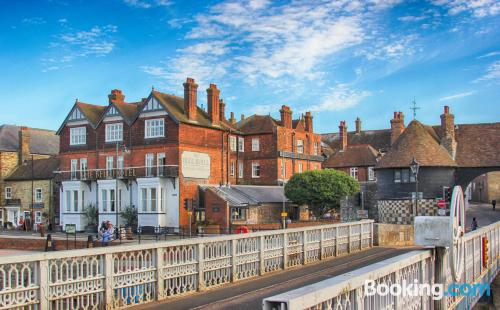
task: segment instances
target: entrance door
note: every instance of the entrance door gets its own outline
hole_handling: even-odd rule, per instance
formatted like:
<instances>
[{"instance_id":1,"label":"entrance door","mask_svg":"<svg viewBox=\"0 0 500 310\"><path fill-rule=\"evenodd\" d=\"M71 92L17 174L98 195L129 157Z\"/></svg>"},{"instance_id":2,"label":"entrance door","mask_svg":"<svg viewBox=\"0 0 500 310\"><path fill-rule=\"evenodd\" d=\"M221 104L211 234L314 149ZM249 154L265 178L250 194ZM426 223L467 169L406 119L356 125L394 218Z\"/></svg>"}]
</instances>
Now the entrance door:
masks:
<instances>
[{"instance_id":1,"label":"entrance door","mask_svg":"<svg viewBox=\"0 0 500 310\"><path fill-rule=\"evenodd\" d=\"M19 209L17 208L8 208L10 209L6 209L7 215L7 222L11 222L14 227L17 227L19 224Z\"/></svg>"}]
</instances>

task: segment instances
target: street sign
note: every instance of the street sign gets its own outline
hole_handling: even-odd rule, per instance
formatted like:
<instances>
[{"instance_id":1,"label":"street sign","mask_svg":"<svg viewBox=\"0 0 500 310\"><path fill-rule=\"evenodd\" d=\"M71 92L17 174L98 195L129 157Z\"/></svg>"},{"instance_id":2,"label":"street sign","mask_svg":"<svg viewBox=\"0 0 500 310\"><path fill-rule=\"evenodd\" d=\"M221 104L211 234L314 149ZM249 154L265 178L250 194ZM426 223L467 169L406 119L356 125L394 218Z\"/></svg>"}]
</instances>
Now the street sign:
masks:
<instances>
[{"instance_id":1,"label":"street sign","mask_svg":"<svg viewBox=\"0 0 500 310\"><path fill-rule=\"evenodd\" d=\"M444 199L441 199L437 201L437 204L439 208L444 208L446 207L446 203Z\"/></svg>"},{"instance_id":2,"label":"street sign","mask_svg":"<svg viewBox=\"0 0 500 310\"><path fill-rule=\"evenodd\" d=\"M438 209L437 212L438 215L441 216L446 216L446 210L444 209Z\"/></svg>"},{"instance_id":3,"label":"street sign","mask_svg":"<svg viewBox=\"0 0 500 310\"><path fill-rule=\"evenodd\" d=\"M287 215L287 212L281 212L281 217L287 217L288 213Z\"/></svg>"},{"instance_id":4,"label":"street sign","mask_svg":"<svg viewBox=\"0 0 500 310\"><path fill-rule=\"evenodd\" d=\"M368 219L368 210L357 210L357 215L359 219Z\"/></svg>"},{"instance_id":5,"label":"street sign","mask_svg":"<svg viewBox=\"0 0 500 310\"><path fill-rule=\"evenodd\" d=\"M76 224L66 224L65 226L65 230L66 234L76 234Z\"/></svg>"}]
</instances>

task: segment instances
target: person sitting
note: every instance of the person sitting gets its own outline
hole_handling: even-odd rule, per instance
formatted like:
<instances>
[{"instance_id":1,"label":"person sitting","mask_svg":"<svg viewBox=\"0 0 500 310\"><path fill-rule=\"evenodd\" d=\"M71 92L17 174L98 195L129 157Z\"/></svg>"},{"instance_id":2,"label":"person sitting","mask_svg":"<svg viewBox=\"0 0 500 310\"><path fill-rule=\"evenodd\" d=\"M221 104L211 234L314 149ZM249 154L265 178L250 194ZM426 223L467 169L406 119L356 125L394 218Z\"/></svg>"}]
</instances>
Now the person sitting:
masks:
<instances>
[{"instance_id":1,"label":"person sitting","mask_svg":"<svg viewBox=\"0 0 500 310\"><path fill-rule=\"evenodd\" d=\"M111 223L112 222L107 221L106 223L106 227L107 227L105 231L103 231L102 236L102 241L103 245L107 245L107 243L113 240L114 235L114 231L113 226Z\"/></svg>"},{"instance_id":2,"label":"person sitting","mask_svg":"<svg viewBox=\"0 0 500 310\"><path fill-rule=\"evenodd\" d=\"M474 216L472 220L471 229L472 231L477 230L478 226L478 223L475 217Z\"/></svg>"}]
</instances>

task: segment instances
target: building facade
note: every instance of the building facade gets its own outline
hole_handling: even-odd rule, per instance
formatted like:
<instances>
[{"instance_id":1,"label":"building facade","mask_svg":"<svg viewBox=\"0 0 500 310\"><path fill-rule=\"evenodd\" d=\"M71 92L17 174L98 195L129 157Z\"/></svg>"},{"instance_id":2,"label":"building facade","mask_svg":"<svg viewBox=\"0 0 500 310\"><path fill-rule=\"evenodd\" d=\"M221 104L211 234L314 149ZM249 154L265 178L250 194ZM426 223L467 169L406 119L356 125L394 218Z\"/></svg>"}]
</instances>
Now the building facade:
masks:
<instances>
[{"instance_id":1,"label":"building facade","mask_svg":"<svg viewBox=\"0 0 500 310\"><path fill-rule=\"evenodd\" d=\"M99 222L108 220L116 224L123 224L120 214L125 207L130 206L137 208L139 226L166 226L175 227L188 225L188 213L183 206L186 199L190 200L195 208L204 208L199 202L198 189L199 185L241 184L276 185L280 180L280 164L284 163L288 170L283 175L285 180L295 172L313 169L320 169L323 158L319 156L320 136L312 132L312 115L308 113L297 120L292 120L292 111L283 105L280 120L265 116L254 115L237 123L232 112L229 121L225 115L225 104L216 85L210 84L207 90L207 112L197 105L198 85L189 77L184 84L184 98L152 90L148 97L137 102L127 103L121 90L112 90L107 107L76 101L58 132L60 138L61 224L76 224L79 231L86 226L85 207L95 205L99 211Z\"/></svg>"}]
</instances>

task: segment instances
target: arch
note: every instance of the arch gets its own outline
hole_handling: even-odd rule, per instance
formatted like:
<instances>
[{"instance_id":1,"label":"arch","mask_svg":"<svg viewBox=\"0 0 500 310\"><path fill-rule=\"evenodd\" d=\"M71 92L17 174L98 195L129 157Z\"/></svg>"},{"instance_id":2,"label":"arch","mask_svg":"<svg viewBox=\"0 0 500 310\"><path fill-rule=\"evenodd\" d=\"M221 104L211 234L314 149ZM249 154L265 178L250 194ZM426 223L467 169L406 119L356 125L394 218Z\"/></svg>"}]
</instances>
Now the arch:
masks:
<instances>
[{"instance_id":1,"label":"arch","mask_svg":"<svg viewBox=\"0 0 500 310\"><path fill-rule=\"evenodd\" d=\"M458 168L456 172L455 185L459 185L460 186L464 189L477 177L483 174L485 174L489 172L500 171L500 166L494 166L492 167L485 167L463 168Z\"/></svg>"}]
</instances>

